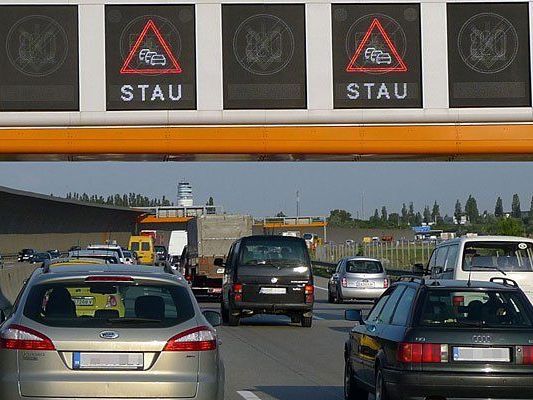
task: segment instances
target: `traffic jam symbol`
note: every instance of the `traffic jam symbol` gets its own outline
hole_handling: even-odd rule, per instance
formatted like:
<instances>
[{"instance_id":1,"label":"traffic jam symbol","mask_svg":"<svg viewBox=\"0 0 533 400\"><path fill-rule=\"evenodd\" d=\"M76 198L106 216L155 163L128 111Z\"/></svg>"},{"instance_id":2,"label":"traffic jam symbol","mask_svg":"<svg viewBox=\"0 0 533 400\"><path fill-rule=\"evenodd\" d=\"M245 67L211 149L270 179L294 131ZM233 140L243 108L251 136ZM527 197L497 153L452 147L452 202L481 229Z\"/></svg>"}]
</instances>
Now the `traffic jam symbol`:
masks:
<instances>
[{"instance_id":1,"label":"traffic jam symbol","mask_svg":"<svg viewBox=\"0 0 533 400\"><path fill-rule=\"evenodd\" d=\"M182 73L182 69L179 64L170 47L153 21L149 20L140 34L124 63L120 71L121 74L161 75L168 74L178 74Z\"/></svg>"},{"instance_id":2,"label":"traffic jam symbol","mask_svg":"<svg viewBox=\"0 0 533 400\"><path fill-rule=\"evenodd\" d=\"M394 44L378 19L374 18L369 28L361 41L347 67L346 71L350 73L358 72L373 73L405 72L409 71L404 61L398 52Z\"/></svg>"}]
</instances>

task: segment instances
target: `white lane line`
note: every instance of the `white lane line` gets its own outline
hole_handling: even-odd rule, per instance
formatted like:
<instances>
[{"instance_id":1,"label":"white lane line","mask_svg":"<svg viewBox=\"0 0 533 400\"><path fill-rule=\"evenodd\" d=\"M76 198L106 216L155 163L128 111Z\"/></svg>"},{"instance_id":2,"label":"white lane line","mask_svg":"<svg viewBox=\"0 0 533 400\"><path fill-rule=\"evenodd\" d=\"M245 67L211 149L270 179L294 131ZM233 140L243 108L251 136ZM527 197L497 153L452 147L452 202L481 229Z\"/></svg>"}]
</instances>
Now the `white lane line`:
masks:
<instances>
[{"instance_id":1,"label":"white lane line","mask_svg":"<svg viewBox=\"0 0 533 400\"><path fill-rule=\"evenodd\" d=\"M261 400L259 397L252 392L250 391L237 391L237 395L238 394L246 400Z\"/></svg>"},{"instance_id":2,"label":"white lane line","mask_svg":"<svg viewBox=\"0 0 533 400\"><path fill-rule=\"evenodd\" d=\"M318 286L315 285L315 288L320 290L327 291L329 290L326 288L325 288Z\"/></svg>"},{"instance_id":3,"label":"white lane line","mask_svg":"<svg viewBox=\"0 0 533 400\"><path fill-rule=\"evenodd\" d=\"M317 315L313 315L313 319L318 320L324 320L324 318L316 316Z\"/></svg>"}]
</instances>

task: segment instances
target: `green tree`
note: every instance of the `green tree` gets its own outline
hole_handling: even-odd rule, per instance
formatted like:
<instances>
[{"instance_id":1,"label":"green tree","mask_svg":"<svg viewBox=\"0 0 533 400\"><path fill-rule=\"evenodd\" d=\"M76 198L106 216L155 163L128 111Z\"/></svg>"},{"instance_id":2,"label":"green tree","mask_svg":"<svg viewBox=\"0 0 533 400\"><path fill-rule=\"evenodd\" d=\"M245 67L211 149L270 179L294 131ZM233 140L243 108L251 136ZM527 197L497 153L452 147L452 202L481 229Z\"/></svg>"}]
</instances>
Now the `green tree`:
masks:
<instances>
[{"instance_id":1,"label":"green tree","mask_svg":"<svg viewBox=\"0 0 533 400\"><path fill-rule=\"evenodd\" d=\"M511 210L511 216L514 218L521 218L521 209L519 196L518 194L514 194L513 196Z\"/></svg>"},{"instance_id":2,"label":"green tree","mask_svg":"<svg viewBox=\"0 0 533 400\"><path fill-rule=\"evenodd\" d=\"M397 213L390 213L388 216L388 221L390 225L399 226L400 226L401 219L399 214Z\"/></svg>"},{"instance_id":3,"label":"green tree","mask_svg":"<svg viewBox=\"0 0 533 400\"><path fill-rule=\"evenodd\" d=\"M436 223L440 222L441 218L440 211L440 207L436 201L435 201L432 209L431 216L432 221L436 222Z\"/></svg>"},{"instance_id":4,"label":"green tree","mask_svg":"<svg viewBox=\"0 0 533 400\"><path fill-rule=\"evenodd\" d=\"M372 217L371 216L370 221L376 222L380 220L378 209L376 208L374 213Z\"/></svg>"},{"instance_id":5,"label":"green tree","mask_svg":"<svg viewBox=\"0 0 533 400\"><path fill-rule=\"evenodd\" d=\"M468 219L471 223L475 223L478 222L479 218L479 213L476 199L471 195L469 195L469 199L468 197L466 204L465 202L465 212L468 218Z\"/></svg>"},{"instance_id":6,"label":"green tree","mask_svg":"<svg viewBox=\"0 0 533 400\"><path fill-rule=\"evenodd\" d=\"M458 198L455 204L455 210L454 215L458 221L459 221L462 214L463 213L462 208L461 202L460 202Z\"/></svg>"},{"instance_id":7,"label":"green tree","mask_svg":"<svg viewBox=\"0 0 533 400\"><path fill-rule=\"evenodd\" d=\"M429 206L426 205L424 208L423 215L423 220L426 224L430 222L431 222L431 212Z\"/></svg>"},{"instance_id":8,"label":"green tree","mask_svg":"<svg viewBox=\"0 0 533 400\"><path fill-rule=\"evenodd\" d=\"M494 223L487 227L488 233L496 235L515 236L524 236L525 228L522 220L514 218L501 218Z\"/></svg>"},{"instance_id":9,"label":"green tree","mask_svg":"<svg viewBox=\"0 0 533 400\"><path fill-rule=\"evenodd\" d=\"M209 197L209 198L206 204L208 206L214 206L214 201L213 197Z\"/></svg>"},{"instance_id":10,"label":"green tree","mask_svg":"<svg viewBox=\"0 0 533 400\"><path fill-rule=\"evenodd\" d=\"M335 210L330 211L330 215L328 219L328 223L333 226L345 227L350 225L353 221L351 215L348 211L344 210L337 209Z\"/></svg>"},{"instance_id":11,"label":"green tree","mask_svg":"<svg viewBox=\"0 0 533 400\"><path fill-rule=\"evenodd\" d=\"M382 206L381 213L381 221L383 222L387 222L388 218L388 215L387 210L385 206Z\"/></svg>"},{"instance_id":12,"label":"green tree","mask_svg":"<svg viewBox=\"0 0 533 400\"><path fill-rule=\"evenodd\" d=\"M533 221L533 195L531 200L530 207L530 208L528 216L530 221Z\"/></svg>"},{"instance_id":13,"label":"green tree","mask_svg":"<svg viewBox=\"0 0 533 400\"><path fill-rule=\"evenodd\" d=\"M414 218L414 223L416 226L420 226L422 224L422 220L423 220L422 216L420 212L417 212Z\"/></svg>"},{"instance_id":14,"label":"green tree","mask_svg":"<svg viewBox=\"0 0 533 400\"><path fill-rule=\"evenodd\" d=\"M405 203L403 203L401 211L401 219L403 223L407 224L409 220L408 215L408 210Z\"/></svg>"},{"instance_id":15,"label":"green tree","mask_svg":"<svg viewBox=\"0 0 533 400\"><path fill-rule=\"evenodd\" d=\"M499 218L503 217L503 202L501 198L502 197L498 197L496 201L495 209L494 213L495 217Z\"/></svg>"}]
</instances>

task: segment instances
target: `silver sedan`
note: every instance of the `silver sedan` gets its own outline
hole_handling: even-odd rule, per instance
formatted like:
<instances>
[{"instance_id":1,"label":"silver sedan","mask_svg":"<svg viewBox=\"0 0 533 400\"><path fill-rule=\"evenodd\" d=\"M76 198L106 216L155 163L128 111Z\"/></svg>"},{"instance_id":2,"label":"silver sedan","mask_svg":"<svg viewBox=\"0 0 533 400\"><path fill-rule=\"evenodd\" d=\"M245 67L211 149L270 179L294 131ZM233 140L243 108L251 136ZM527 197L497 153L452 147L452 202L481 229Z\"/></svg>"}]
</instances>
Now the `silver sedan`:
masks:
<instances>
[{"instance_id":1,"label":"silver sedan","mask_svg":"<svg viewBox=\"0 0 533 400\"><path fill-rule=\"evenodd\" d=\"M217 334L213 327L220 323L220 314L212 311L202 313L183 278L163 272L161 268L129 265L85 264L81 259L76 266L71 262L60 262L40 268L34 272L23 290L12 314L0 324L0 391L2 400L33 400L45 398L51 400L82 398L172 399L185 398L204 400L223 400L224 368L219 354Z\"/></svg>"},{"instance_id":2,"label":"silver sedan","mask_svg":"<svg viewBox=\"0 0 533 400\"><path fill-rule=\"evenodd\" d=\"M375 300L380 297L389 286L389 281L385 270L379 260L362 257L349 257L339 261L335 272L328 283L328 301L331 303L341 303L347 300Z\"/></svg>"}]
</instances>

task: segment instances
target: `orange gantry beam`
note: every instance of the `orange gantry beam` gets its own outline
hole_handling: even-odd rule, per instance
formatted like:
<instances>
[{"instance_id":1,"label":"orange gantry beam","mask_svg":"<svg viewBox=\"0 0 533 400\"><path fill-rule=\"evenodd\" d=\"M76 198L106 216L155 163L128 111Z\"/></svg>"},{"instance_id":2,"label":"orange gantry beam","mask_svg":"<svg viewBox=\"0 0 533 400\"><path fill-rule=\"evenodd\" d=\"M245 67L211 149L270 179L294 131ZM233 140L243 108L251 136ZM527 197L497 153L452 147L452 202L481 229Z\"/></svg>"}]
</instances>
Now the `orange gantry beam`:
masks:
<instances>
[{"instance_id":1,"label":"orange gantry beam","mask_svg":"<svg viewBox=\"0 0 533 400\"><path fill-rule=\"evenodd\" d=\"M193 219L193 217L158 217L154 215L148 215L140 218L139 223L143 224L160 223L185 223Z\"/></svg>"},{"instance_id":2,"label":"orange gantry beam","mask_svg":"<svg viewBox=\"0 0 533 400\"><path fill-rule=\"evenodd\" d=\"M533 124L506 124L460 125L443 125L324 126L320 125L296 126L213 126L139 127L78 127L56 128L0 128L0 155L55 154L75 155L84 154L252 154L371 155L506 155L533 154Z\"/></svg>"}]
</instances>

